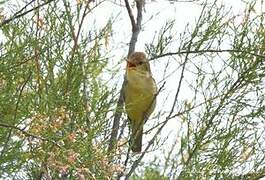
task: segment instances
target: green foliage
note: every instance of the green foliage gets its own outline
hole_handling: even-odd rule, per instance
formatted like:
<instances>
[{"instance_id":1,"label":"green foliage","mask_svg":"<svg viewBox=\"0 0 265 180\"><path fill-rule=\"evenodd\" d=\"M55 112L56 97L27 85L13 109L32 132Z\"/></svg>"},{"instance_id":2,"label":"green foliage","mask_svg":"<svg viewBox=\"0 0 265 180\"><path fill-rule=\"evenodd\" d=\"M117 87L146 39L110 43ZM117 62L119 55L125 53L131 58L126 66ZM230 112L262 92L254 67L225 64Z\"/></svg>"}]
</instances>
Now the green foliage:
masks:
<instances>
[{"instance_id":1,"label":"green foliage","mask_svg":"<svg viewBox=\"0 0 265 180\"><path fill-rule=\"evenodd\" d=\"M104 130L108 129L108 114L113 107L115 96L115 87L109 88L102 79L102 73L108 62L108 58L102 47L106 40L104 36L106 32L111 33L111 28L109 23L101 29L94 29L88 30L89 34L82 33L82 26L75 30L71 28L80 21L73 16L76 12L87 15L88 8L83 6L76 9L69 9L70 5L66 3L64 7L60 8L57 1L46 6L44 10L37 10L32 16L24 16L7 24L2 29L4 47L1 47L0 70L0 123L12 128L0 128L1 151L0 172L0 177L11 177L17 173L20 178L28 178L35 179L40 176L58 178L64 175L71 179L80 176L99 178L110 177L113 172L108 164L105 149L107 136ZM26 173L21 173L22 169Z\"/></svg>"},{"instance_id":2,"label":"green foliage","mask_svg":"<svg viewBox=\"0 0 265 180\"><path fill-rule=\"evenodd\" d=\"M135 180L169 180L169 177L167 177L163 175L161 175L159 171L155 168L150 167L146 167L144 171L142 176L140 177L135 176L137 175L132 176L132 178L130 179Z\"/></svg>"},{"instance_id":3,"label":"green foliage","mask_svg":"<svg viewBox=\"0 0 265 180\"><path fill-rule=\"evenodd\" d=\"M156 56L159 55L164 54L169 48L173 40L173 35L172 37L173 31L172 33L174 26L174 20L166 22L166 23L161 29L158 34L157 37L154 38L152 43L148 44L145 44L145 48L147 52L151 57L151 58Z\"/></svg>"}]
</instances>

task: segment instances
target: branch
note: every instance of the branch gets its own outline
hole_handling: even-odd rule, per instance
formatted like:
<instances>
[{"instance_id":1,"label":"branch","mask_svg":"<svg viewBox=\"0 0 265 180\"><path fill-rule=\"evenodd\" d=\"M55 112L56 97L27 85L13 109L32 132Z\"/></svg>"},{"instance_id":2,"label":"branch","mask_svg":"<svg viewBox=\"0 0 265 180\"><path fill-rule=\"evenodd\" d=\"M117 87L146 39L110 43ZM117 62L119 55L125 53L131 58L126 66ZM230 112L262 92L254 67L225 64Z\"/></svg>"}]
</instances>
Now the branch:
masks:
<instances>
[{"instance_id":1,"label":"branch","mask_svg":"<svg viewBox=\"0 0 265 180\"><path fill-rule=\"evenodd\" d=\"M135 51L135 48L139 33L140 33L141 28L142 16L143 6L142 2L139 2L143 0L141 0L136 0L137 14L137 21L135 26L135 22L131 19L132 29L132 34L129 46L128 56ZM127 10L129 14L129 10L127 8ZM127 1L129 0L125 0L125 2Z\"/></svg>"},{"instance_id":2,"label":"branch","mask_svg":"<svg viewBox=\"0 0 265 180\"><path fill-rule=\"evenodd\" d=\"M10 18L5 20L1 23L0 22L0 27L1 27L9 23L14 20L23 16L31 12L44 6L52 2L52 1L56 1L54 0L49 0L27 11L24 11L26 12L20 14L20 12L22 12L27 6L33 2L34 1L32 1L25 6L20 10L14 14L14 16Z\"/></svg>"},{"instance_id":3,"label":"branch","mask_svg":"<svg viewBox=\"0 0 265 180\"><path fill-rule=\"evenodd\" d=\"M141 0L136 0L137 14L137 22L135 22L135 18L134 17L130 6L128 0L124 0L128 14L129 15L132 27L132 34L129 46L129 48L127 56L128 56L135 51L135 47L139 33L140 33L141 26L143 5L140 1ZM123 94L125 82L125 79L124 79L118 100L114 117L111 135L109 142L108 153L112 152L113 151L116 144L119 127L121 117L122 113L121 109L122 109L124 103Z\"/></svg>"},{"instance_id":4,"label":"branch","mask_svg":"<svg viewBox=\"0 0 265 180\"><path fill-rule=\"evenodd\" d=\"M40 136L30 133L25 130L20 128L13 125L2 123L0 123L0 127L5 128L9 128L19 131L25 135L25 136L30 137L31 137L42 140L42 141L46 141L51 142L56 145L56 146L61 147L58 143L54 141Z\"/></svg>"},{"instance_id":5,"label":"branch","mask_svg":"<svg viewBox=\"0 0 265 180\"><path fill-rule=\"evenodd\" d=\"M190 50L184 51L172 52L164 53L166 54L161 54L157 56L152 57L150 60L150 61L160 58L168 56L180 55L185 54L192 54L209 53L223 53L227 52L232 53L245 53L261 58L265 58L265 55L255 53L248 51L241 50L235 49L208 49L204 50L196 50L192 51L194 50L188 51Z\"/></svg>"},{"instance_id":6,"label":"branch","mask_svg":"<svg viewBox=\"0 0 265 180\"><path fill-rule=\"evenodd\" d=\"M128 0L124 0L125 2L125 6L127 10L131 23L132 27L132 31L136 26L136 24L135 19L130 6Z\"/></svg>"},{"instance_id":7,"label":"branch","mask_svg":"<svg viewBox=\"0 0 265 180\"><path fill-rule=\"evenodd\" d=\"M260 170L259 170L256 172L250 172L246 174L234 177L234 179L238 179L242 180L240 179L249 180L258 180L263 178L264 176L265 178L265 168L264 168Z\"/></svg>"},{"instance_id":8,"label":"branch","mask_svg":"<svg viewBox=\"0 0 265 180\"><path fill-rule=\"evenodd\" d=\"M18 15L19 14L23 11L26 10L27 7L35 1L37 0L32 0L28 3L22 8L13 15L14 16Z\"/></svg>"},{"instance_id":9,"label":"branch","mask_svg":"<svg viewBox=\"0 0 265 180\"><path fill-rule=\"evenodd\" d=\"M39 139L44 140L42 137L32 134L26 131L25 130L13 125L2 123L0 123L0 127L6 128L10 128L16 130L17 130L23 133L24 135L32 137Z\"/></svg>"}]
</instances>

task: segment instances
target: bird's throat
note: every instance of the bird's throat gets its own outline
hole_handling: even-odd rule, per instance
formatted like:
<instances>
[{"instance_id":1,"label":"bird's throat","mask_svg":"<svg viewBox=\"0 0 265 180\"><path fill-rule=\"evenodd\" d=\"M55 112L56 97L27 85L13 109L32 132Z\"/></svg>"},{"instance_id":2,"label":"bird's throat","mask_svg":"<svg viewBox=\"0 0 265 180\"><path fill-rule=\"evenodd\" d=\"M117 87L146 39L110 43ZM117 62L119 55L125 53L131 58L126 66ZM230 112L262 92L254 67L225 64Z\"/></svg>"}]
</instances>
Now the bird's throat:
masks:
<instances>
[{"instance_id":1,"label":"bird's throat","mask_svg":"<svg viewBox=\"0 0 265 180\"><path fill-rule=\"evenodd\" d=\"M151 73L149 73L145 71L128 70L127 73L127 78L126 76L129 86L131 86L131 88L140 89L148 89L151 84L152 84L152 78L150 74Z\"/></svg>"},{"instance_id":2,"label":"bird's throat","mask_svg":"<svg viewBox=\"0 0 265 180\"><path fill-rule=\"evenodd\" d=\"M128 62L127 61L127 66L130 70L130 68L135 68L137 66L135 64Z\"/></svg>"}]
</instances>

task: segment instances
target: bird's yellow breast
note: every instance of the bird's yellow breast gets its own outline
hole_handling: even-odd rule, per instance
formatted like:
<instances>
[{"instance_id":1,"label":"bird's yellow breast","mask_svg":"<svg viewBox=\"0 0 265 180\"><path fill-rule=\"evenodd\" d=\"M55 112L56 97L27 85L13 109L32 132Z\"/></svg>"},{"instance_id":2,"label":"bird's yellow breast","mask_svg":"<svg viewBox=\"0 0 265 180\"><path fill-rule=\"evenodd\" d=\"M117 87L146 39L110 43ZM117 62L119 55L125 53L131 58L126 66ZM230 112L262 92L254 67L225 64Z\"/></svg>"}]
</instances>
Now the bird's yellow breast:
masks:
<instances>
[{"instance_id":1,"label":"bird's yellow breast","mask_svg":"<svg viewBox=\"0 0 265 180\"><path fill-rule=\"evenodd\" d=\"M148 117L152 112L154 110L155 104L155 99L156 87L155 83L153 79L149 73L140 73L134 70L128 70L127 72L126 79L127 77L127 82L125 86L125 105L127 113L130 119L134 121L142 122L146 116Z\"/></svg>"}]
</instances>

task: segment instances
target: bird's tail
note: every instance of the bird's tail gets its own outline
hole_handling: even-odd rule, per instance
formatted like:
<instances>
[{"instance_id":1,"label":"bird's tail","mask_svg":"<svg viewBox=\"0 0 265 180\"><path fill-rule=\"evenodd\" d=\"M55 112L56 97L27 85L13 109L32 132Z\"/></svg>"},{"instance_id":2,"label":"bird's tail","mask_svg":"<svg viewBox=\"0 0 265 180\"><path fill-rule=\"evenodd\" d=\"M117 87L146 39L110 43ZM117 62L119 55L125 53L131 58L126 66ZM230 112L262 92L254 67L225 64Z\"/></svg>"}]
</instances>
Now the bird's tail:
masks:
<instances>
[{"instance_id":1,"label":"bird's tail","mask_svg":"<svg viewBox=\"0 0 265 180\"><path fill-rule=\"evenodd\" d=\"M131 123L131 131L132 129L130 140L130 147L133 152L139 153L141 152L142 144L143 129L143 125L136 123Z\"/></svg>"}]
</instances>

